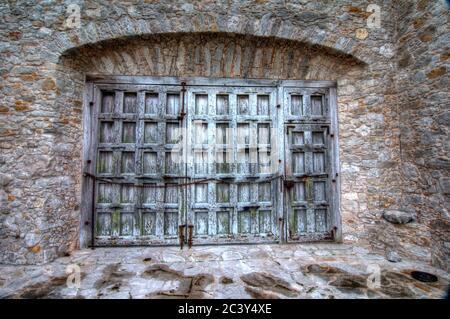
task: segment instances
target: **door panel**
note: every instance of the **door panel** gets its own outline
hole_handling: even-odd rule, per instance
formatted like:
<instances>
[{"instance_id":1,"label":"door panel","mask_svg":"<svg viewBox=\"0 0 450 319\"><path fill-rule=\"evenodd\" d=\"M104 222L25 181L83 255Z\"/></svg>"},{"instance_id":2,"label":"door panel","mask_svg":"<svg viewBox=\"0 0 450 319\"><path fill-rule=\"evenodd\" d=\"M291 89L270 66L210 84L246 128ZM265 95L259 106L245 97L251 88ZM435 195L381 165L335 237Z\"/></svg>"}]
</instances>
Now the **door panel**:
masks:
<instances>
[{"instance_id":1,"label":"door panel","mask_svg":"<svg viewBox=\"0 0 450 319\"><path fill-rule=\"evenodd\" d=\"M178 119L180 104L180 86L148 87L143 90L140 86L126 85L98 85L95 92L96 102L95 107L98 124L98 131L94 133L97 137L96 194L95 198L96 216L95 244L102 245L178 244L178 225L186 222L181 207L184 200L178 186L184 173L179 165L173 160L171 151L178 142L180 123Z\"/></svg>"},{"instance_id":2,"label":"door panel","mask_svg":"<svg viewBox=\"0 0 450 319\"><path fill-rule=\"evenodd\" d=\"M277 215L274 209L277 200L272 190L280 180L272 180L277 172L277 166L273 165L270 138L277 101L276 87L255 87L247 86L222 88L224 87L208 87L188 88L188 103L187 132L193 132L189 139L188 155L192 160L187 173L196 184L190 186L188 197L188 214L187 223L194 226L193 237L194 244L209 243L257 242L275 241L280 239L276 221ZM197 183L207 179L204 183Z\"/></svg>"},{"instance_id":3,"label":"door panel","mask_svg":"<svg viewBox=\"0 0 450 319\"><path fill-rule=\"evenodd\" d=\"M296 88L284 90L285 130L286 130L285 145L285 194L286 200L285 204L287 217L286 227L287 231L287 241L309 241L332 239L333 218L332 213L332 167L330 134L331 124L329 115L328 94L328 89L304 89Z\"/></svg>"}]
</instances>

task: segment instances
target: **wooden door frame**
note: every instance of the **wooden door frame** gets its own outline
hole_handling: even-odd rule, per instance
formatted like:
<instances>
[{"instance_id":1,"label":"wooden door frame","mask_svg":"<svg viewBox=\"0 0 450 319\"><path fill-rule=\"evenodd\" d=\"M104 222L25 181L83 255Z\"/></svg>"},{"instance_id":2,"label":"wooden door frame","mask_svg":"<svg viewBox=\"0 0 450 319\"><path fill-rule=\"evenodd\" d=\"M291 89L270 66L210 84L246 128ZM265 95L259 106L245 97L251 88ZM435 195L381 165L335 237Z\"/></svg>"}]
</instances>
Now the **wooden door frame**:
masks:
<instances>
[{"instance_id":1,"label":"wooden door frame","mask_svg":"<svg viewBox=\"0 0 450 319\"><path fill-rule=\"evenodd\" d=\"M93 214L94 209L93 200L95 196L94 181L88 174L95 175L94 169L95 165L95 144L96 120L94 103L99 103L98 98L95 102L94 95L96 84L122 84L145 85L179 85L183 82L193 86L220 86L225 87L246 85L244 86L262 87L273 86L277 87L277 106L282 106L283 100L284 88L292 87L303 88L329 88L329 94L331 150L332 164L331 170L332 174L332 204L333 208L331 214L335 242L342 242L341 210L340 205L341 190L339 152L339 136L337 102L337 81L288 80L249 79L196 77L161 77L139 76L124 76L120 75L112 76L86 75L83 103L82 122L83 141L82 162L82 174L80 217L80 232L79 247L86 248L93 244L94 229ZM283 107L277 107L277 118L273 123L277 125L277 129L279 141L279 174L284 174L285 151L284 146L285 133ZM280 195L275 207L277 214L281 211L279 230L279 237L281 242L287 242L286 225L287 212L284 197ZM279 182L280 194L285 194L284 184Z\"/></svg>"}]
</instances>

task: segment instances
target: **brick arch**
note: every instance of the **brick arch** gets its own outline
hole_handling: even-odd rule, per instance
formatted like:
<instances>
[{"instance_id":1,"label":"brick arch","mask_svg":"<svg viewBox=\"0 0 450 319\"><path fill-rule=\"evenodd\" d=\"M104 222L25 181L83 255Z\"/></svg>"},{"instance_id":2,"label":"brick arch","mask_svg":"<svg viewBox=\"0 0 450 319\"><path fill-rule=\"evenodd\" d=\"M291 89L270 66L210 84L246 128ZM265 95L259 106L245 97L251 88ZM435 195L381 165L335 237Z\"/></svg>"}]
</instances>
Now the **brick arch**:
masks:
<instances>
[{"instance_id":1,"label":"brick arch","mask_svg":"<svg viewBox=\"0 0 450 319\"><path fill-rule=\"evenodd\" d=\"M220 20L214 15L199 13L192 16L182 15L167 16L159 19L134 20L127 16L112 22L98 22L90 21L83 27L55 34L54 39L48 46L48 50L54 53L51 57L52 62L56 62L60 56L71 50L87 45L110 40L118 40L138 36L144 37L158 35L184 33L220 33L237 34L245 36L251 36L268 37L281 40L291 40L300 42L310 46L317 46L334 53L349 56L364 64L369 64L381 57L369 46L351 35L341 34L336 30L329 30L323 29L314 24L309 25L295 24L292 19L283 19L272 14L263 16L254 20L242 15L231 15Z\"/></svg>"},{"instance_id":2,"label":"brick arch","mask_svg":"<svg viewBox=\"0 0 450 319\"><path fill-rule=\"evenodd\" d=\"M96 75L128 75L224 77L247 78L294 79L336 80L355 68L363 68L365 64L352 56L329 48L296 41L257 36L245 36L237 34L217 33L167 33L163 34L115 38L77 47L64 52L59 62L65 68L69 68L85 74Z\"/></svg>"}]
</instances>

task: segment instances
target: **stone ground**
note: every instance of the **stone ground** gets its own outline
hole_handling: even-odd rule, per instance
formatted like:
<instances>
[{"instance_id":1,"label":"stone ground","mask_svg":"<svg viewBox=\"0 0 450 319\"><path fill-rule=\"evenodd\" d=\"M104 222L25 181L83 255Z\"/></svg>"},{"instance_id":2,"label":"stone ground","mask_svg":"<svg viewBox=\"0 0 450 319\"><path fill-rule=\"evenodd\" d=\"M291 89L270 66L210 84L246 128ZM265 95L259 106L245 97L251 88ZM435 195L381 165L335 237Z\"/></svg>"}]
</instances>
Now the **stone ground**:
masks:
<instances>
[{"instance_id":1,"label":"stone ground","mask_svg":"<svg viewBox=\"0 0 450 319\"><path fill-rule=\"evenodd\" d=\"M94 250L87 249L76 251L70 256L60 258L48 264L40 266L18 266L0 265L0 298L442 298L450 281L450 273L410 260L392 263L380 255L374 254L364 248L333 244L288 244L290 245L200 246L182 250L177 247L98 248ZM66 270L76 264L81 268L80 289L67 286L68 277ZM424 283L410 277L411 270L425 271L438 276L438 283ZM374 289L369 280L376 277L377 266L379 270L380 287Z\"/></svg>"}]
</instances>

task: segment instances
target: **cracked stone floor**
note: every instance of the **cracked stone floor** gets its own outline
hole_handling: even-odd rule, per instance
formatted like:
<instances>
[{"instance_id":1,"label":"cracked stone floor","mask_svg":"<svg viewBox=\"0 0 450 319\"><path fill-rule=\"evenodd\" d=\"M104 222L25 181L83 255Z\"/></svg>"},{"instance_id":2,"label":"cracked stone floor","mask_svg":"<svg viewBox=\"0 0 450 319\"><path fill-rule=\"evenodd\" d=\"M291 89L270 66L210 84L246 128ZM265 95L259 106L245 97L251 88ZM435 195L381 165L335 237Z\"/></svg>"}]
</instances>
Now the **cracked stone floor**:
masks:
<instances>
[{"instance_id":1,"label":"cracked stone floor","mask_svg":"<svg viewBox=\"0 0 450 319\"><path fill-rule=\"evenodd\" d=\"M199 246L181 250L177 247L163 247L101 248L80 250L42 266L18 266L0 265L0 298L443 298L450 280L450 273L409 259L395 264L387 261L384 256L372 253L364 248L338 244L289 244L280 245ZM410 274L413 270L424 271L438 276L438 282L425 283L412 278ZM78 289L76 269L81 270Z\"/></svg>"}]
</instances>

